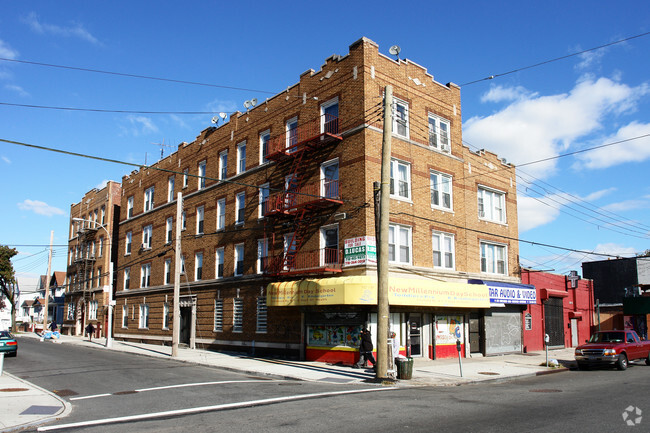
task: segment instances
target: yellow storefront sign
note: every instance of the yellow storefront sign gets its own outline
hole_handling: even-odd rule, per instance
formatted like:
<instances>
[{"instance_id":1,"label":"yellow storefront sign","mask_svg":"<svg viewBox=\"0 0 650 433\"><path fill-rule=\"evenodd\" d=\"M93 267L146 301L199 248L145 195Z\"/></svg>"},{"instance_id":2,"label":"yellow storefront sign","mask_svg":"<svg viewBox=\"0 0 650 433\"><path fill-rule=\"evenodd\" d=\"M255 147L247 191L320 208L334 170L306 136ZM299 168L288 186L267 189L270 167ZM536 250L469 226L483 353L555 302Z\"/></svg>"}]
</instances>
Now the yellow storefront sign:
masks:
<instances>
[{"instance_id":1,"label":"yellow storefront sign","mask_svg":"<svg viewBox=\"0 0 650 433\"><path fill-rule=\"evenodd\" d=\"M307 279L295 281L270 283L267 287L267 306L347 305L377 305L377 277L365 276L352 276L317 279ZM423 279L389 278L389 305L477 308L490 308L488 287L484 285L447 282Z\"/></svg>"}]
</instances>

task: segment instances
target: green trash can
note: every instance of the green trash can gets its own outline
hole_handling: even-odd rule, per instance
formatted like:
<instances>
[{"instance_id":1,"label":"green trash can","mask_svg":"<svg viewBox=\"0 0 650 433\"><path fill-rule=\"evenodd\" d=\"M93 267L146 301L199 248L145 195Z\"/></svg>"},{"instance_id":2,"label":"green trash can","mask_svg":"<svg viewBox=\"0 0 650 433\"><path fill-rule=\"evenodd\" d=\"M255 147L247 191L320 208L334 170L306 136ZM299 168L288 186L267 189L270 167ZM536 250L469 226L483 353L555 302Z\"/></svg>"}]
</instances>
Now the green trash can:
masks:
<instances>
[{"instance_id":1,"label":"green trash can","mask_svg":"<svg viewBox=\"0 0 650 433\"><path fill-rule=\"evenodd\" d=\"M397 374L397 379L408 380L412 379L413 363L413 358L409 358L411 357L405 359L401 358L396 360Z\"/></svg>"}]
</instances>

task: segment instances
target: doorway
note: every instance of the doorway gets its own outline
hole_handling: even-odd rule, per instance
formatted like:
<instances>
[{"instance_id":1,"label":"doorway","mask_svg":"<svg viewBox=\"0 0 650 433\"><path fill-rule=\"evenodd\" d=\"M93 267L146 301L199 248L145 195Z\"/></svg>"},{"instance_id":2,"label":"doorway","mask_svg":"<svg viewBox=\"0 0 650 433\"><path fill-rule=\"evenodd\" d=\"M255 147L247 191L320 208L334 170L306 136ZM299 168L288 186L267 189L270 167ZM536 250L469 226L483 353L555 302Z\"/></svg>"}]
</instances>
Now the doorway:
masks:
<instances>
[{"instance_id":1,"label":"doorway","mask_svg":"<svg viewBox=\"0 0 650 433\"><path fill-rule=\"evenodd\" d=\"M484 354L483 322L483 318L477 313L470 313L469 320L469 333L470 353L479 353Z\"/></svg>"},{"instance_id":2,"label":"doorway","mask_svg":"<svg viewBox=\"0 0 650 433\"><path fill-rule=\"evenodd\" d=\"M555 297L551 297L544 302L545 329L545 333L549 335L549 340L548 347L564 347L565 344L564 339L564 328L563 305L563 298Z\"/></svg>"},{"instance_id":3,"label":"doorway","mask_svg":"<svg viewBox=\"0 0 650 433\"><path fill-rule=\"evenodd\" d=\"M408 321L408 336L410 343L410 357L421 357L422 355L421 333L422 321L422 314L418 313L410 313Z\"/></svg>"},{"instance_id":4,"label":"doorway","mask_svg":"<svg viewBox=\"0 0 650 433\"><path fill-rule=\"evenodd\" d=\"M180 322L179 343L184 344L188 346L190 345L191 329L192 307L180 307Z\"/></svg>"}]
</instances>

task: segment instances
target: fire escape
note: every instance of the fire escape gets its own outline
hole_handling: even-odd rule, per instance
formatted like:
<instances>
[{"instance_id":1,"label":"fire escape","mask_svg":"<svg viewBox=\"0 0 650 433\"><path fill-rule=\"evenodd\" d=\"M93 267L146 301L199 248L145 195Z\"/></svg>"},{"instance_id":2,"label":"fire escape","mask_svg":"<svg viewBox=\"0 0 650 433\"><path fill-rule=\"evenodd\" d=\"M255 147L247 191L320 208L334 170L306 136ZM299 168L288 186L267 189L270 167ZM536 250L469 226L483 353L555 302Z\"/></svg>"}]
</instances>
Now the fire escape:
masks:
<instances>
[{"instance_id":1,"label":"fire escape","mask_svg":"<svg viewBox=\"0 0 650 433\"><path fill-rule=\"evenodd\" d=\"M97 227L92 227L81 224L76 232L78 236L77 241L80 248L80 253L75 256L73 263L69 269L72 268L70 273L76 275L76 286L74 291L79 292L80 290L84 301L84 305L88 305L90 292L93 282L91 277L94 267L96 261L94 248L91 247L98 229Z\"/></svg>"},{"instance_id":2,"label":"fire escape","mask_svg":"<svg viewBox=\"0 0 650 433\"><path fill-rule=\"evenodd\" d=\"M342 248L324 248L305 250L303 246L308 236L314 233L313 222L325 209L342 204L338 179L323 178L315 182L307 183L309 162L314 160L317 152L341 141L338 117L326 114L319 118L286 131L286 133L269 139L267 158L287 167L283 191L269 194L268 199L262 203L262 211L265 221L265 237L268 243L268 257L264 267L267 273L277 276L331 272L341 272L342 258ZM279 234L290 229L294 230L289 234ZM283 248L276 248L281 243Z\"/></svg>"}]
</instances>

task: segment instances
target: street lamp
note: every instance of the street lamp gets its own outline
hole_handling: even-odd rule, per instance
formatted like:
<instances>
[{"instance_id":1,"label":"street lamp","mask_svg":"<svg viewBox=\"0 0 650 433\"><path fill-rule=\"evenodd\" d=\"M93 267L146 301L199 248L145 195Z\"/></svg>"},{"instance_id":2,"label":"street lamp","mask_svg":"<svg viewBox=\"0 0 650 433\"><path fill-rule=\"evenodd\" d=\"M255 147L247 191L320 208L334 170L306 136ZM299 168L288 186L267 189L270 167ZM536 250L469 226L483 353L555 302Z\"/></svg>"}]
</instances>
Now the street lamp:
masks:
<instances>
[{"instance_id":1,"label":"street lamp","mask_svg":"<svg viewBox=\"0 0 650 433\"><path fill-rule=\"evenodd\" d=\"M114 264L109 255L109 291L108 314L108 325L106 331L106 340L105 347L110 348L112 347L113 303L114 305L113 294L113 278ZM112 256L112 240L111 235L106 228L105 225L97 225L106 232L108 241L108 254ZM79 222L96 224L96 222L80 218L72 218L72 222Z\"/></svg>"}]
</instances>

